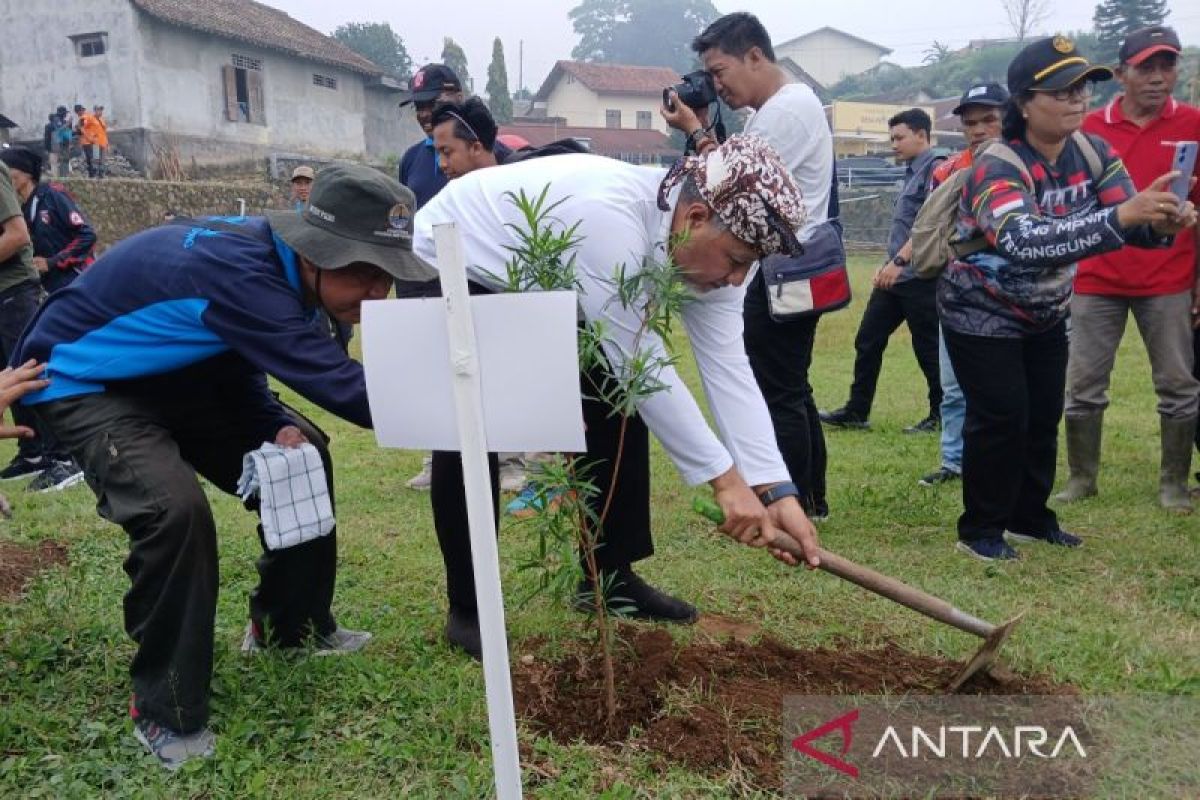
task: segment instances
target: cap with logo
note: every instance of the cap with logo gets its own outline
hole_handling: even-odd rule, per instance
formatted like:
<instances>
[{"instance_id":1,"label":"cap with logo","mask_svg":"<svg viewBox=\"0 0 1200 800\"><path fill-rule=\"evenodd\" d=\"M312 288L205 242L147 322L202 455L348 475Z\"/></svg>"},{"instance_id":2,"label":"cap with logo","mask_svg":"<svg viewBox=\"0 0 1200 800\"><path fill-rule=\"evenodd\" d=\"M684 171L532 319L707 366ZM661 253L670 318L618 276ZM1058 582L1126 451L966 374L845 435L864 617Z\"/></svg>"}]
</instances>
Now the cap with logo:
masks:
<instances>
[{"instance_id":1,"label":"cap with logo","mask_svg":"<svg viewBox=\"0 0 1200 800\"><path fill-rule=\"evenodd\" d=\"M423 67L415 73L409 83L409 91L401 96L400 107L414 102L419 103L426 103L436 101L443 92L462 92L462 85L459 78L453 70L443 64L433 63Z\"/></svg>"},{"instance_id":2,"label":"cap with logo","mask_svg":"<svg viewBox=\"0 0 1200 800\"><path fill-rule=\"evenodd\" d=\"M1182 49L1180 41L1176 33L1172 28L1164 26L1151 26L1134 31L1128 34L1119 48L1119 62L1136 66L1157 53L1166 52L1178 55Z\"/></svg>"},{"instance_id":3,"label":"cap with logo","mask_svg":"<svg viewBox=\"0 0 1200 800\"><path fill-rule=\"evenodd\" d=\"M298 179L307 179L311 181L315 179L315 174L314 170L311 166L303 165L299 165L293 171L290 180L294 182Z\"/></svg>"},{"instance_id":4,"label":"cap with logo","mask_svg":"<svg viewBox=\"0 0 1200 800\"><path fill-rule=\"evenodd\" d=\"M961 115L968 106L1001 107L1009 100L1009 94L999 83L982 83L971 86L962 96L958 105L950 112L955 115Z\"/></svg>"},{"instance_id":5,"label":"cap with logo","mask_svg":"<svg viewBox=\"0 0 1200 800\"><path fill-rule=\"evenodd\" d=\"M1008 90L1016 96L1030 90L1043 91L1054 91L1067 88L1083 80L1102 81L1111 79L1114 73L1107 67L1091 64L1077 49L1074 42L1067 37L1059 35L1033 42L1019 52L1008 67Z\"/></svg>"},{"instance_id":6,"label":"cap with logo","mask_svg":"<svg viewBox=\"0 0 1200 800\"><path fill-rule=\"evenodd\" d=\"M402 280L427 281L437 277L437 272L412 252L413 215L417 204L413 193L394 179L372 168L360 165L332 165L323 168L313 183L308 204L302 211L270 211L265 214L273 231L289 246L319 269L337 270L355 263L369 263Z\"/></svg>"}]
</instances>

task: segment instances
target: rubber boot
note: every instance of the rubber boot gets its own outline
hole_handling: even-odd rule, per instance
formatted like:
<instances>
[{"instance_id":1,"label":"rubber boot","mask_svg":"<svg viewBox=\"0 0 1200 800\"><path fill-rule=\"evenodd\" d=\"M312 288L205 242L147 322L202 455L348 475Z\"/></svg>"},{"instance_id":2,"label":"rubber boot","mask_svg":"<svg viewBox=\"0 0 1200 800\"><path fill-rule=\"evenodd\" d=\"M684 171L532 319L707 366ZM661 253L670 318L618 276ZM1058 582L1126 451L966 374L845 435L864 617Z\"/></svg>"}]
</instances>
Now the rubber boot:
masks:
<instances>
[{"instance_id":1,"label":"rubber boot","mask_svg":"<svg viewBox=\"0 0 1200 800\"><path fill-rule=\"evenodd\" d=\"M1066 416L1067 459L1069 468L1069 476L1067 486L1054 497L1059 502L1068 503L1096 495L1101 443L1103 412L1079 416Z\"/></svg>"},{"instance_id":2,"label":"rubber boot","mask_svg":"<svg viewBox=\"0 0 1200 800\"><path fill-rule=\"evenodd\" d=\"M1183 419L1171 419L1161 416L1161 460L1159 501L1163 508L1183 514L1191 513L1193 509L1187 484L1198 417Z\"/></svg>"}]
</instances>

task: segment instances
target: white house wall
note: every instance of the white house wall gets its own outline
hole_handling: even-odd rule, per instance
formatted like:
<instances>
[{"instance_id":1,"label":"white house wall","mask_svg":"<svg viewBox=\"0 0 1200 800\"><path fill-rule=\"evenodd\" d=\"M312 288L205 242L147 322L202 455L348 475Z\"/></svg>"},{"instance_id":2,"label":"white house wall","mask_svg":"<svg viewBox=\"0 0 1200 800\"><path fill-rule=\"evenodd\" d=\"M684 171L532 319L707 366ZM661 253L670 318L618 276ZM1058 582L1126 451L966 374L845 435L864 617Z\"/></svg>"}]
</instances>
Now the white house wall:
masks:
<instances>
[{"instance_id":1,"label":"white house wall","mask_svg":"<svg viewBox=\"0 0 1200 800\"><path fill-rule=\"evenodd\" d=\"M17 124L13 139L40 139L48 116L58 105L105 105L105 115L119 125L137 124L134 119L140 106L137 36L130 4L125 0L0 0L0 24L3 28L3 43L0 47L0 111ZM79 58L70 35L107 32L107 52L98 56Z\"/></svg>"},{"instance_id":2,"label":"white house wall","mask_svg":"<svg viewBox=\"0 0 1200 800\"><path fill-rule=\"evenodd\" d=\"M365 100L362 77L347 70L293 58L281 53L164 24L143 16L141 25L144 62L142 81L147 102L144 107L143 127L172 134L323 155L360 155L364 153ZM231 64L235 54L261 59L266 125L226 120L222 67ZM313 84L314 73L336 78L339 87L335 90Z\"/></svg>"},{"instance_id":3,"label":"white house wall","mask_svg":"<svg viewBox=\"0 0 1200 800\"><path fill-rule=\"evenodd\" d=\"M565 118L568 126L593 127L606 127L606 111L610 109L621 110L621 128L636 129L636 111L650 111L651 128L669 135L669 130L659 111L661 107L661 95L630 95L608 94L599 95L568 75L563 75L548 96L546 110L547 116Z\"/></svg>"},{"instance_id":4,"label":"white house wall","mask_svg":"<svg viewBox=\"0 0 1200 800\"><path fill-rule=\"evenodd\" d=\"M831 86L844 77L862 73L879 63L881 52L878 48L828 30L822 30L804 38L798 42L776 48L777 58L789 57L824 87Z\"/></svg>"}]
</instances>

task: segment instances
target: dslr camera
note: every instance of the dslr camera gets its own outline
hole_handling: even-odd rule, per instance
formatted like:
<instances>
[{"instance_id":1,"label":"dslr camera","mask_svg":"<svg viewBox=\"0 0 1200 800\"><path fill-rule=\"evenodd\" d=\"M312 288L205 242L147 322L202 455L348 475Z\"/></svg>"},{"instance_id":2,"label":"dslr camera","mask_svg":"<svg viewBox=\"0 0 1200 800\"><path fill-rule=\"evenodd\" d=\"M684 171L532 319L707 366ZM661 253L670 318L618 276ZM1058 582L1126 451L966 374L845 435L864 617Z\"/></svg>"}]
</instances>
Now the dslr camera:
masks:
<instances>
[{"instance_id":1,"label":"dslr camera","mask_svg":"<svg viewBox=\"0 0 1200 800\"><path fill-rule=\"evenodd\" d=\"M663 104L670 112L675 110L674 104L670 96L671 89L675 91L680 101L694 109L705 108L719 99L712 76L703 70L697 70L683 76L679 84L663 89Z\"/></svg>"}]
</instances>

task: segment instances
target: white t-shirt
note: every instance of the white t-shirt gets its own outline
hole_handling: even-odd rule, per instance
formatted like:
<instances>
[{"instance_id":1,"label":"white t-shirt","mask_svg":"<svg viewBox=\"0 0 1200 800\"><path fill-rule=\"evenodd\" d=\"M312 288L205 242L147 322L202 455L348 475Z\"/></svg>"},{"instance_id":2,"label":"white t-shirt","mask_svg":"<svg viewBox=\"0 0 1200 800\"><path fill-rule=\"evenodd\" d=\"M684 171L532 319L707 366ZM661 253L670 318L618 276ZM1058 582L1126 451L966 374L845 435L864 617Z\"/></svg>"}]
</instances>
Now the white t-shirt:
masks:
<instances>
[{"instance_id":1,"label":"white t-shirt","mask_svg":"<svg viewBox=\"0 0 1200 800\"><path fill-rule=\"evenodd\" d=\"M801 243L808 239L813 228L826 221L833 169L833 148L831 134L822 105L809 86L793 82L781 88L759 109L750 116L744 127L744 132L760 136L772 145L799 185L807 212L806 222L796 234Z\"/></svg>"},{"instance_id":2,"label":"white t-shirt","mask_svg":"<svg viewBox=\"0 0 1200 800\"><path fill-rule=\"evenodd\" d=\"M534 198L549 184L547 203L562 201L554 210L555 225L564 228L578 222L582 241L575 252L580 307L587 321L603 320L611 342L604 347L611 364L622 365L631 353L640 324L638 316L616 301L612 278L617 264L624 264L628 275L636 272L647 258L664 260L671 213L659 210L655 201L664 170L630 165L604 157L583 154L551 156L505 166L477 170L451 182L415 214L414 252L436 265L432 226L453 221L461 234L469 279L492 288L503 288L492 274L503 276L517 238L508 225L524 227L519 211L505 195L523 190ZM681 313L720 439L710 429L695 400L674 369L667 369L658 377L668 388L650 396L638 410L689 485L711 480L735 465L749 485L790 480L780 455L764 399L754 379L743 346L742 306L745 288L732 286L697 294ZM663 343L649 332L642 337L642 348L664 352Z\"/></svg>"}]
</instances>

